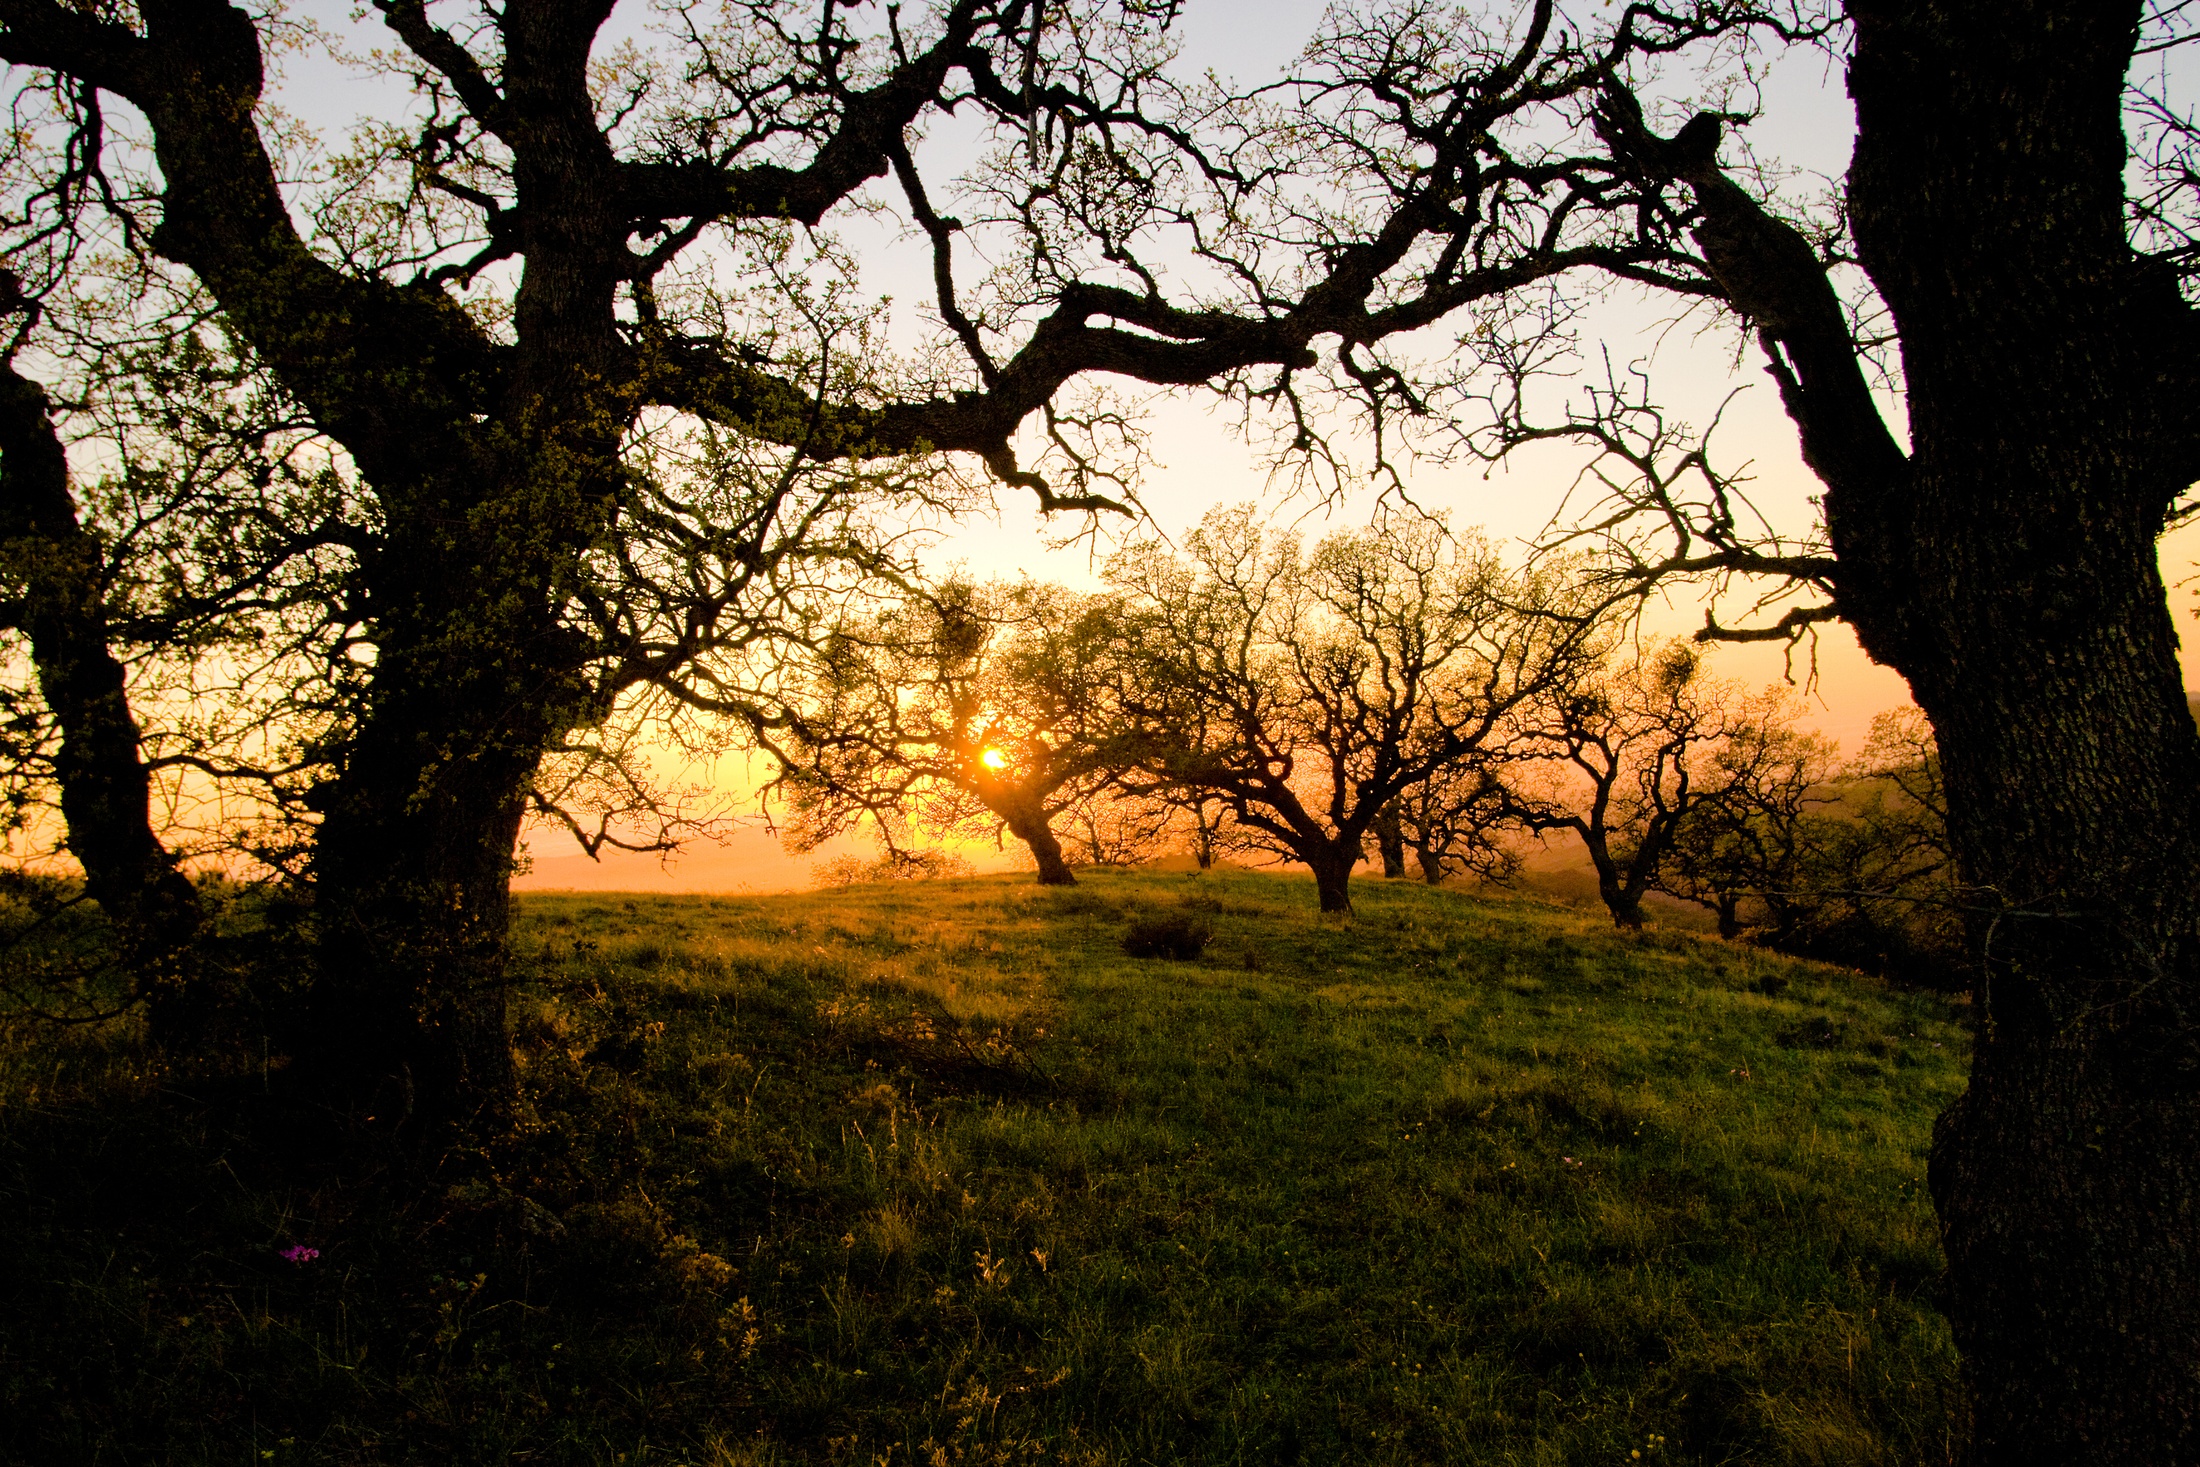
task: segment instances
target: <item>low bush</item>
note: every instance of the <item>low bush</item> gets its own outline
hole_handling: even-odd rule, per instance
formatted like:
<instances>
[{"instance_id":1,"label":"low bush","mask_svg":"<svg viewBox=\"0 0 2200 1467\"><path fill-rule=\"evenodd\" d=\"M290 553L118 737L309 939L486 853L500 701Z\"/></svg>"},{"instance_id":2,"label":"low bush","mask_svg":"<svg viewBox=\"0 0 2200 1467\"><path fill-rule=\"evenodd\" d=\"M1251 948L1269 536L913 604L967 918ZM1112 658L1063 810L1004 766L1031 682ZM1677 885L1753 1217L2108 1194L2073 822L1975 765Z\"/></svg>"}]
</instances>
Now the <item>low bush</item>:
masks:
<instances>
[{"instance_id":1,"label":"low bush","mask_svg":"<svg viewBox=\"0 0 2200 1467\"><path fill-rule=\"evenodd\" d=\"M1185 961L1198 959L1214 935L1213 923L1204 915L1194 910L1146 915L1134 921L1125 932L1122 942L1123 951L1131 957L1144 959L1163 958Z\"/></svg>"}]
</instances>

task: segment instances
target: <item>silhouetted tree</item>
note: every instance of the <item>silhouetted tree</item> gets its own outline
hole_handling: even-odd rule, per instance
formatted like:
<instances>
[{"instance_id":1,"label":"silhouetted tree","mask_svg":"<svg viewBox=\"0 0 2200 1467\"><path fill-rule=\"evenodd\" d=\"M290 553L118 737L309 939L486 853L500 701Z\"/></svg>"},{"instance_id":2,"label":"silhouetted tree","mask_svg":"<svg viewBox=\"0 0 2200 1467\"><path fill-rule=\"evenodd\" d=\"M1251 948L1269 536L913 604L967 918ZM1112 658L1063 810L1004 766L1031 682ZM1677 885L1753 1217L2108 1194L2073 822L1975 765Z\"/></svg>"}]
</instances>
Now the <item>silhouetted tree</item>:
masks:
<instances>
[{"instance_id":1,"label":"silhouetted tree","mask_svg":"<svg viewBox=\"0 0 2200 1467\"><path fill-rule=\"evenodd\" d=\"M1821 883L1821 852L1837 818L1840 799L1834 748L1825 739L1770 719L1762 725L1741 728L1711 753L1718 793L1702 801L1678 827L1651 881L1654 888L1713 910L1721 937L1738 938L1749 916L1767 944L1788 950L1783 934L1791 932L1813 885Z\"/></svg>"},{"instance_id":2,"label":"silhouetted tree","mask_svg":"<svg viewBox=\"0 0 2200 1467\"><path fill-rule=\"evenodd\" d=\"M1661 890L1713 907L1729 937L1748 927L1754 940L1784 951L1854 966L1914 983L1945 987L1968 981L1970 963L1961 932L1965 896L1956 881L1948 845L1937 749L1921 714L1904 708L1878 716L1865 751L1847 766L1836 766L1831 747L1818 737L1774 726L1755 737L1736 740L1718 757L1742 769L1723 797L1686 821L1656 880Z\"/></svg>"},{"instance_id":3,"label":"silhouetted tree","mask_svg":"<svg viewBox=\"0 0 2200 1467\"><path fill-rule=\"evenodd\" d=\"M1041 885L1074 885L1071 863L1053 826L1062 813L1101 798L1125 765L1127 744L1113 699L1117 632L1109 603L1038 584L984 587L955 581L913 594L878 616L843 624L824 642L813 676L793 688L786 732L768 741L781 762L775 788L790 804L794 848L805 849L862 824L895 850L912 827L934 838L971 832L973 821L998 823L1032 851Z\"/></svg>"},{"instance_id":4,"label":"silhouetted tree","mask_svg":"<svg viewBox=\"0 0 2200 1467\"><path fill-rule=\"evenodd\" d=\"M1610 665L1566 686L1553 687L1524 713L1525 745L1552 761L1553 777L1531 784L1506 770L1506 812L1531 831L1569 830L1582 841L1597 876L1599 894L1617 925L1634 930L1644 925L1642 903L1690 818L1718 807L1749 774L1752 751L1762 747L1775 711L1767 700L1745 698L1735 686L1705 675L1702 654L1686 643L1664 642L1614 657Z\"/></svg>"},{"instance_id":5,"label":"silhouetted tree","mask_svg":"<svg viewBox=\"0 0 2200 1467\"><path fill-rule=\"evenodd\" d=\"M1521 749L1502 745L1446 766L1401 796L1397 806L1403 843L1413 854L1425 884L1435 886L1454 874L1472 875L1497 884L1507 883L1516 875L1522 859L1516 843L1507 837L1517 828L1500 776L1509 755L1519 756Z\"/></svg>"},{"instance_id":6,"label":"silhouetted tree","mask_svg":"<svg viewBox=\"0 0 2200 1467\"><path fill-rule=\"evenodd\" d=\"M1591 635L1559 573L1517 577L1475 536L1452 537L1438 521L1402 518L1364 531L1334 533L1307 553L1295 537L1268 533L1249 509L1213 512L1186 540L1183 560L1142 543L1112 560L1108 578L1125 593L1130 650L1124 702L1142 738L1142 773L1165 787L1224 798L1234 821L1277 853L1311 867L1323 911L1350 912L1349 881L1371 828L1401 795L1505 737L1516 708L1569 675Z\"/></svg>"},{"instance_id":7,"label":"silhouetted tree","mask_svg":"<svg viewBox=\"0 0 2200 1467\"><path fill-rule=\"evenodd\" d=\"M455 32L413 0L380 4L422 112L311 178L279 170L261 125L265 19L211 0L100 7L0 0L0 53L55 104L12 134L63 180L12 234L49 240L54 215L127 214L121 239L202 280L234 330L372 489L355 560L360 692L316 800L320 1025L356 1066L355 1091L449 1098L501 1074L502 895L526 790L546 749L595 724L623 688L677 686L692 638L653 661L566 612L587 555L616 538L630 486L620 448L647 411L674 409L820 457L963 450L1055 505L1096 494L1120 415L1055 398L1080 373L1219 389L1281 419L1285 454L1335 469L1317 399L1355 398L1382 464L1414 433L1479 426L1486 367L1541 373L1572 324L1568 278L1617 281L1716 306L1756 343L1824 488L1822 523L1795 537L1765 533L1726 479L1691 497L1659 468L1603 519L1642 575L1763 576L1794 594L1764 625L1706 628L1710 635L1784 635L1838 617L1908 682L1940 741L1984 1025L1969 1091L1938 1132L1931 1178L1950 1259L1950 1311L1975 1394L1975 1449L1985 1462L2186 1460L2200 1428L2200 1090L2173 1079L2200 1066L2189 995L2200 978L2200 735L2186 711L2155 541L2191 484L2196 180L2179 67L2137 65L2185 43L2193 16L2183 5L1847 1L1836 14L1722 0L1568 15L1543 0L1492 17L1403 0L1335 11L1290 85L1239 98L1169 80L1152 7L949 3L859 34L849 7L738 6L725 26L673 27L674 65L589 68L609 6L508 5ZM902 380L833 383L848 355L728 317L728 294L675 270L698 242L787 241L884 175L933 250L944 354ZM1728 140L1750 124L1725 102L1687 117L1665 100L1781 44L1829 45L1845 64L1858 141L1839 207L1803 219ZM917 168L911 140L950 99L999 125L1003 144L947 213ZM1021 236L979 290L957 281L958 241L981 211ZM1008 447L1034 418L1073 477L1061 494ZM136 109L157 167L136 167L100 111L117 97ZM1429 326L1459 315L1454 355L1428 352ZM1890 429L1874 386L1899 391L1902 431Z\"/></svg>"}]
</instances>

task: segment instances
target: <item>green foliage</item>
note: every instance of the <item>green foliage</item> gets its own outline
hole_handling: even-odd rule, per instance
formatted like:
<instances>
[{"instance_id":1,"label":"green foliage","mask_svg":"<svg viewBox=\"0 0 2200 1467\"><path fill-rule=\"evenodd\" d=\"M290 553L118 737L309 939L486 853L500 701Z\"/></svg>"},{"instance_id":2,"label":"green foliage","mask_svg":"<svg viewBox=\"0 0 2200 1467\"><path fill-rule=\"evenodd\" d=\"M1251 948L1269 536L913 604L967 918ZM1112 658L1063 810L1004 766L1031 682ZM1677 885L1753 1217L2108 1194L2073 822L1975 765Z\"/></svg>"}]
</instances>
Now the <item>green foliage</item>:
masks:
<instances>
[{"instance_id":1,"label":"green foliage","mask_svg":"<svg viewBox=\"0 0 2200 1467\"><path fill-rule=\"evenodd\" d=\"M1954 1350L1934 1301L1941 1256L1920 1177L1931 1117L1962 1085L1957 1008L1758 950L1401 883L1371 885L1351 923L1317 917L1291 877L1095 872L1066 892L991 877L760 899L537 897L522 902L514 1033L521 1095L507 1127L423 1166L359 1143L331 1147L324 1124L283 1102L279 1071L220 1088L177 1086L126 1031L7 1027L0 1072L0 1460L174 1463L456 1461L875 1464L1433 1462L1903 1463L1947 1460L1959 1444ZM1162 971L1122 956L1123 924L1157 912L1213 924L1206 957Z\"/></svg>"}]
</instances>

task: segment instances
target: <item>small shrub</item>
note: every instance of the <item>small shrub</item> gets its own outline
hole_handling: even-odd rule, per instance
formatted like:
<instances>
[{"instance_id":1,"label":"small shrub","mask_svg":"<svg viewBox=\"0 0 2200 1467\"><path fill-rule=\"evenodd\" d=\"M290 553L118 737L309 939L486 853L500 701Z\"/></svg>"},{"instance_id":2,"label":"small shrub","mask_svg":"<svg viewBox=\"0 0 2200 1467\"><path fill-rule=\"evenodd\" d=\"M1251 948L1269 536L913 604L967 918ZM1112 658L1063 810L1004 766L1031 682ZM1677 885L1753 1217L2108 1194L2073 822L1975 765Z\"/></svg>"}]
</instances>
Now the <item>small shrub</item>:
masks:
<instances>
[{"instance_id":1,"label":"small shrub","mask_svg":"<svg viewBox=\"0 0 2200 1467\"><path fill-rule=\"evenodd\" d=\"M1199 913L1178 912L1151 915L1135 920L1125 932L1122 942L1124 953L1135 958L1166 958L1188 962L1199 957L1215 932L1211 920Z\"/></svg>"},{"instance_id":2,"label":"small shrub","mask_svg":"<svg viewBox=\"0 0 2200 1467\"><path fill-rule=\"evenodd\" d=\"M1843 1024L1828 1017L1818 1017L1774 1034L1774 1042L1784 1048L1810 1048L1831 1049L1843 1047L1845 1036Z\"/></svg>"}]
</instances>

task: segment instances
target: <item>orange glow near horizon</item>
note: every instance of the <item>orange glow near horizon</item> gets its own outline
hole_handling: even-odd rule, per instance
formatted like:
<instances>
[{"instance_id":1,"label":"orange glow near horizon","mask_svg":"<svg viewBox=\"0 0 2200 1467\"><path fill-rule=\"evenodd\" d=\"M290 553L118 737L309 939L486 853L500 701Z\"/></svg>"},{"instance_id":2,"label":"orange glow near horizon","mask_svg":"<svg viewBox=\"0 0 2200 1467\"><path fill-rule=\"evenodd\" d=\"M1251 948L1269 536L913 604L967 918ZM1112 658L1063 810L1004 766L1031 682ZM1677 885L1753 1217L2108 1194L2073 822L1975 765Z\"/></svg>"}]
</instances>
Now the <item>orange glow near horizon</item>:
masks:
<instances>
[{"instance_id":1,"label":"orange glow near horizon","mask_svg":"<svg viewBox=\"0 0 2200 1467\"><path fill-rule=\"evenodd\" d=\"M699 840L675 858L607 850L601 863L580 854L560 830L530 827L534 869L514 883L520 890L567 889L763 893L807 888L811 862L791 858L774 835L754 819L733 823L719 837ZM1748 644L1716 648L1712 664L1715 673L1753 688L1786 683L1797 695L1800 723L1838 741L1845 755L1861 751L1875 714L1911 701L1902 676L1869 660L1845 624L1823 627L1814 645ZM957 538L967 566L1004 575L1022 567L1078 586L1092 583L1091 567L1074 552L1035 552L1036 528L978 523ZM2159 547L2162 574L2180 633L2191 627L2200 607L2200 522L2165 535ZM690 781L739 794L755 787L759 774L740 756L681 772ZM1685 635L1701 624L1701 606L1678 593L1645 628L1656 635ZM986 842L957 848L981 870L1012 869L1022 859L1019 850ZM2185 687L2200 690L2200 636L2186 635L2181 647ZM814 854L819 858L876 855L867 839L845 835ZM988 747L978 757L989 770L1006 767L1007 751ZM1487 505L1460 503L1462 522L1472 522ZM1204 502L1174 506L1187 526Z\"/></svg>"}]
</instances>

